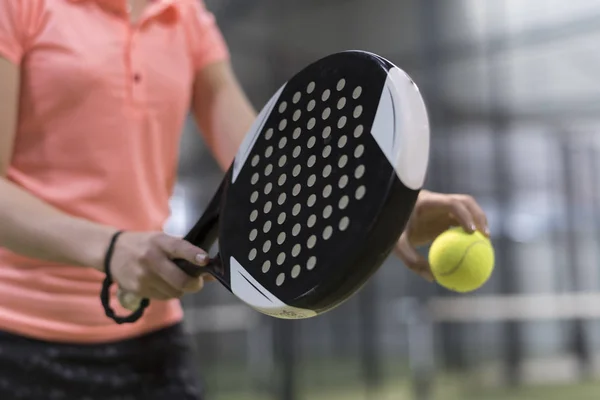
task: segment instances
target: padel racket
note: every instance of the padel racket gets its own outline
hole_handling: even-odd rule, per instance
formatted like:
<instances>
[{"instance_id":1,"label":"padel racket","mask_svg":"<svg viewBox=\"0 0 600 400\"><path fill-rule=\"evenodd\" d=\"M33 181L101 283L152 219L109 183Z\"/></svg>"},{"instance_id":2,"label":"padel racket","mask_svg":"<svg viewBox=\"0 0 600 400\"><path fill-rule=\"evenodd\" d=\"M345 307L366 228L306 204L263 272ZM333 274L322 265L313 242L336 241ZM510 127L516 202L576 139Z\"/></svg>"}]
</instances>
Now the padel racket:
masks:
<instances>
[{"instance_id":1,"label":"padel racket","mask_svg":"<svg viewBox=\"0 0 600 400\"><path fill-rule=\"evenodd\" d=\"M206 250L218 240L219 252L205 269L177 260L178 266L193 277L209 272L238 298L260 312L279 318L298 319L311 317L332 309L353 295L376 271L389 255L407 223L426 175L429 153L429 126L426 108L417 86L406 73L383 58L369 52L349 51L330 55L308 66L283 85L263 108L244 140L233 162L207 209L184 239ZM120 295L122 305L132 310L132 304L130 296Z\"/></svg>"}]
</instances>

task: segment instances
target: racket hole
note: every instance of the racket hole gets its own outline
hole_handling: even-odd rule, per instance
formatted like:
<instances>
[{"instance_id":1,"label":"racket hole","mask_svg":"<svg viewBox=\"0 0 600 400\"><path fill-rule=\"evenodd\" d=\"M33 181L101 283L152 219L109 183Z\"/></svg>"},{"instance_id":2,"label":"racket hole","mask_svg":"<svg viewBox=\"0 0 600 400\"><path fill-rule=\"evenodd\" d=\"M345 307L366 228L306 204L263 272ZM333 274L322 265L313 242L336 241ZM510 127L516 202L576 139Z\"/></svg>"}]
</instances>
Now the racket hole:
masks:
<instances>
[{"instance_id":1,"label":"racket hole","mask_svg":"<svg viewBox=\"0 0 600 400\"><path fill-rule=\"evenodd\" d=\"M300 253L301 251L301 245L299 244L295 244L292 249L291 253L293 257L297 257Z\"/></svg>"},{"instance_id":2,"label":"racket hole","mask_svg":"<svg viewBox=\"0 0 600 400\"><path fill-rule=\"evenodd\" d=\"M328 107L324 109L322 113L322 118L323 120L327 120L331 114L331 109Z\"/></svg>"},{"instance_id":3,"label":"racket hole","mask_svg":"<svg viewBox=\"0 0 600 400\"><path fill-rule=\"evenodd\" d=\"M346 99L347 98L343 97L338 100L337 105L338 110L339 110L343 109L346 104Z\"/></svg>"},{"instance_id":4,"label":"racket hole","mask_svg":"<svg viewBox=\"0 0 600 400\"><path fill-rule=\"evenodd\" d=\"M276 281L276 285L278 286L282 286L285 281L285 274L283 273L281 273L277 276Z\"/></svg>"},{"instance_id":5,"label":"racket hole","mask_svg":"<svg viewBox=\"0 0 600 400\"><path fill-rule=\"evenodd\" d=\"M273 136L274 131L272 130L274 129L271 128L267 129L267 130L265 134L265 138L268 140L270 140Z\"/></svg>"},{"instance_id":6,"label":"racket hole","mask_svg":"<svg viewBox=\"0 0 600 400\"><path fill-rule=\"evenodd\" d=\"M256 239L258 235L258 230L256 229L252 229L249 236L249 240L252 241L256 240Z\"/></svg>"},{"instance_id":7,"label":"racket hole","mask_svg":"<svg viewBox=\"0 0 600 400\"><path fill-rule=\"evenodd\" d=\"M355 88L352 94L353 99L357 99L361 96L362 92L362 87L359 86Z\"/></svg>"},{"instance_id":8,"label":"racket hole","mask_svg":"<svg viewBox=\"0 0 600 400\"><path fill-rule=\"evenodd\" d=\"M317 239L315 235L312 235L308 238L307 243L307 248L311 249L315 247Z\"/></svg>"},{"instance_id":9,"label":"racket hole","mask_svg":"<svg viewBox=\"0 0 600 400\"><path fill-rule=\"evenodd\" d=\"M301 93L300 92L296 92L293 97L292 100L294 104L296 104L300 101L301 97Z\"/></svg>"},{"instance_id":10,"label":"racket hole","mask_svg":"<svg viewBox=\"0 0 600 400\"><path fill-rule=\"evenodd\" d=\"M286 238L286 236L285 232L281 232L278 236L277 239L277 243L280 245L282 245L284 242Z\"/></svg>"},{"instance_id":11,"label":"racket hole","mask_svg":"<svg viewBox=\"0 0 600 400\"><path fill-rule=\"evenodd\" d=\"M316 176L315 174L311 174L308 179L307 181L307 185L310 187L314 186L314 185L316 181Z\"/></svg>"},{"instance_id":12,"label":"racket hole","mask_svg":"<svg viewBox=\"0 0 600 400\"><path fill-rule=\"evenodd\" d=\"M336 89L339 91L343 90L345 86L346 82L344 78L343 78L339 80L336 86Z\"/></svg>"},{"instance_id":13,"label":"racket hole","mask_svg":"<svg viewBox=\"0 0 600 400\"><path fill-rule=\"evenodd\" d=\"M357 200L359 200L363 198L366 192L366 188L363 184L356 189L355 196Z\"/></svg>"},{"instance_id":14,"label":"racket hole","mask_svg":"<svg viewBox=\"0 0 600 400\"><path fill-rule=\"evenodd\" d=\"M250 202L253 203L255 203L258 199L259 194L258 193L257 191L254 191L251 196L250 198Z\"/></svg>"},{"instance_id":15,"label":"racket hole","mask_svg":"<svg viewBox=\"0 0 600 400\"><path fill-rule=\"evenodd\" d=\"M260 157L258 155L254 155L252 159L251 164L254 167L256 167L258 164L260 160Z\"/></svg>"},{"instance_id":16,"label":"racket hole","mask_svg":"<svg viewBox=\"0 0 600 400\"><path fill-rule=\"evenodd\" d=\"M315 194L311 194L308 198L307 203L308 207L311 207L315 205L316 201L317 198Z\"/></svg>"},{"instance_id":17,"label":"racket hole","mask_svg":"<svg viewBox=\"0 0 600 400\"><path fill-rule=\"evenodd\" d=\"M271 248L271 243L268 239L263 245L263 249L262 247L263 253L267 253Z\"/></svg>"},{"instance_id":18,"label":"racket hole","mask_svg":"<svg viewBox=\"0 0 600 400\"><path fill-rule=\"evenodd\" d=\"M308 270L312 270L315 268L317 261L316 257L315 256L311 256L307 261L307 262L306 266Z\"/></svg>"},{"instance_id":19,"label":"racket hole","mask_svg":"<svg viewBox=\"0 0 600 400\"><path fill-rule=\"evenodd\" d=\"M283 174L281 174L278 180L278 182L279 186L283 186L285 183L287 179L287 177L285 173Z\"/></svg>"},{"instance_id":20,"label":"racket hole","mask_svg":"<svg viewBox=\"0 0 600 400\"><path fill-rule=\"evenodd\" d=\"M279 225L281 225L285 222L286 218L286 214L285 212L281 212L278 217L277 221Z\"/></svg>"},{"instance_id":21,"label":"racket hole","mask_svg":"<svg viewBox=\"0 0 600 400\"><path fill-rule=\"evenodd\" d=\"M269 182L265 185L264 192L265 194L269 194L271 191L273 186L271 182Z\"/></svg>"},{"instance_id":22,"label":"racket hole","mask_svg":"<svg viewBox=\"0 0 600 400\"><path fill-rule=\"evenodd\" d=\"M296 146L293 151L293 157L296 158L300 155L301 151L301 147L300 146Z\"/></svg>"},{"instance_id":23,"label":"racket hole","mask_svg":"<svg viewBox=\"0 0 600 400\"><path fill-rule=\"evenodd\" d=\"M332 235L333 231L333 228L330 226L326 226L323 232L323 239L326 240L330 239Z\"/></svg>"},{"instance_id":24,"label":"racket hole","mask_svg":"<svg viewBox=\"0 0 600 400\"><path fill-rule=\"evenodd\" d=\"M258 181L259 179L259 175L258 173L255 173L252 175L251 182L254 186Z\"/></svg>"},{"instance_id":25,"label":"racket hole","mask_svg":"<svg viewBox=\"0 0 600 400\"><path fill-rule=\"evenodd\" d=\"M268 146L266 150L265 151L265 157L268 158L272 155L273 151L273 147L272 146Z\"/></svg>"},{"instance_id":26,"label":"racket hole","mask_svg":"<svg viewBox=\"0 0 600 400\"><path fill-rule=\"evenodd\" d=\"M347 143L347 136L344 135L340 137L338 141L338 146L339 148L343 148Z\"/></svg>"},{"instance_id":27,"label":"racket hole","mask_svg":"<svg viewBox=\"0 0 600 400\"><path fill-rule=\"evenodd\" d=\"M253 210L250 215L250 221L252 222L256 221L256 220L258 216L258 212L257 210Z\"/></svg>"},{"instance_id":28,"label":"racket hole","mask_svg":"<svg viewBox=\"0 0 600 400\"><path fill-rule=\"evenodd\" d=\"M301 209L301 204L297 203L298 204L295 204L292 210L292 214L293 216L297 216L300 213Z\"/></svg>"},{"instance_id":29,"label":"racket hole","mask_svg":"<svg viewBox=\"0 0 600 400\"><path fill-rule=\"evenodd\" d=\"M295 265L292 269L291 273L291 277L294 279L298 277L300 275L301 269L300 265Z\"/></svg>"},{"instance_id":30,"label":"racket hole","mask_svg":"<svg viewBox=\"0 0 600 400\"><path fill-rule=\"evenodd\" d=\"M293 236L297 236L300 232L301 228L301 225L298 223L296 223L292 229L292 234Z\"/></svg>"},{"instance_id":31,"label":"racket hole","mask_svg":"<svg viewBox=\"0 0 600 400\"><path fill-rule=\"evenodd\" d=\"M285 261L286 257L286 254L284 252L280 252L276 260L278 265L282 265Z\"/></svg>"},{"instance_id":32,"label":"racket hole","mask_svg":"<svg viewBox=\"0 0 600 400\"><path fill-rule=\"evenodd\" d=\"M344 217L340 220L339 224L339 228L341 231L345 231L348 228L350 221L348 217Z\"/></svg>"},{"instance_id":33,"label":"racket hole","mask_svg":"<svg viewBox=\"0 0 600 400\"><path fill-rule=\"evenodd\" d=\"M354 137L357 138L361 136L363 134L364 128L362 125L359 125L355 128L354 133Z\"/></svg>"},{"instance_id":34,"label":"racket hole","mask_svg":"<svg viewBox=\"0 0 600 400\"><path fill-rule=\"evenodd\" d=\"M268 233L270 230L272 226L272 225L271 221L266 221L263 226L263 231L264 233Z\"/></svg>"},{"instance_id":35,"label":"racket hole","mask_svg":"<svg viewBox=\"0 0 600 400\"><path fill-rule=\"evenodd\" d=\"M298 121L299 117L300 119L301 113L301 109L300 111L299 109L295 111L292 118L293 120L294 121Z\"/></svg>"},{"instance_id":36,"label":"racket hole","mask_svg":"<svg viewBox=\"0 0 600 400\"><path fill-rule=\"evenodd\" d=\"M339 179L338 184L339 188L343 189L344 188L347 186L349 180L347 175L344 175Z\"/></svg>"},{"instance_id":37,"label":"racket hole","mask_svg":"<svg viewBox=\"0 0 600 400\"><path fill-rule=\"evenodd\" d=\"M264 174L266 175L264 176L268 176L272 173L273 169L273 168L272 164L268 164L265 168Z\"/></svg>"},{"instance_id":38,"label":"racket hole","mask_svg":"<svg viewBox=\"0 0 600 400\"><path fill-rule=\"evenodd\" d=\"M321 99L322 101L326 101L330 98L331 92L329 89L326 89L322 94Z\"/></svg>"},{"instance_id":39,"label":"racket hole","mask_svg":"<svg viewBox=\"0 0 600 400\"><path fill-rule=\"evenodd\" d=\"M328 178L332 171L332 169L331 165L327 165L323 168L323 172L322 173L324 178Z\"/></svg>"},{"instance_id":40,"label":"racket hole","mask_svg":"<svg viewBox=\"0 0 600 400\"><path fill-rule=\"evenodd\" d=\"M263 210L265 214L269 213L271 211L272 207L272 203L273 202L269 201L265 203L264 208Z\"/></svg>"},{"instance_id":41,"label":"racket hole","mask_svg":"<svg viewBox=\"0 0 600 400\"><path fill-rule=\"evenodd\" d=\"M282 119L280 122L278 127L280 131L282 131L286 128L287 124L287 120L286 119Z\"/></svg>"},{"instance_id":42,"label":"racket hole","mask_svg":"<svg viewBox=\"0 0 600 400\"><path fill-rule=\"evenodd\" d=\"M345 116L343 116L339 118L337 125L339 129L343 128L346 125L347 119Z\"/></svg>"},{"instance_id":43,"label":"racket hole","mask_svg":"<svg viewBox=\"0 0 600 400\"><path fill-rule=\"evenodd\" d=\"M307 124L307 128L308 130L312 130L315 126L316 124L316 120L313 116L312 118L310 118Z\"/></svg>"},{"instance_id":44,"label":"racket hole","mask_svg":"<svg viewBox=\"0 0 600 400\"><path fill-rule=\"evenodd\" d=\"M308 85L306 90L308 94L310 94L314 91L316 86L315 82L313 82L311 81Z\"/></svg>"},{"instance_id":45,"label":"racket hole","mask_svg":"<svg viewBox=\"0 0 600 400\"><path fill-rule=\"evenodd\" d=\"M301 170L301 166L300 165L296 165L293 169L292 174L295 178L296 177L300 174Z\"/></svg>"},{"instance_id":46,"label":"racket hole","mask_svg":"<svg viewBox=\"0 0 600 400\"><path fill-rule=\"evenodd\" d=\"M315 100L310 100L307 106L307 111L311 112L315 108L316 104Z\"/></svg>"},{"instance_id":47,"label":"racket hole","mask_svg":"<svg viewBox=\"0 0 600 400\"><path fill-rule=\"evenodd\" d=\"M324 158L328 157L331 153L331 146L329 145L327 145L323 148L322 155Z\"/></svg>"},{"instance_id":48,"label":"racket hole","mask_svg":"<svg viewBox=\"0 0 600 400\"><path fill-rule=\"evenodd\" d=\"M328 198L332 193L332 186L330 185L326 185L323 190L323 194L322 192L324 198Z\"/></svg>"},{"instance_id":49,"label":"racket hole","mask_svg":"<svg viewBox=\"0 0 600 400\"><path fill-rule=\"evenodd\" d=\"M312 214L307 220L307 226L310 228L312 228L316 223L317 218L316 215Z\"/></svg>"},{"instance_id":50,"label":"racket hole","mask_svg":"<svg viewBox=\"0 0 600 400\"><path fill-rule=\"evenodd\" d=\"M342 155L338 161L338 166L341 168L345 167L348 161L348 157L346 155Z\"/></svg>"},{"instance_id":51,"label":"racket hole","mask_svg":"<svg viewBox=\"0 0 600 400\"><path fill-rule=\"evenodd\" d=\"M311 136L308 141L307 143L307 147L309 148L313 148L315 146L316 142L316 138L313 136Z\"/></svg>"},{"instance_id":52,"label":"racket hole","mask_svg":"<svg viewBox=\"0 0 600 400\"><path fill-rule=\"evenodd\" d=\"M365 166L363 165L359 165L355 170L355 174L354 174L356 179L359 179L363 177L365 172Z\"/></svg>"},{"instance_id":53,"label":"racket hole","mask_svg":"<svg viewBox=\"0 0 600 400\"><path fill-rule=\"evenodd\" d=\"M344 209L348 206L349 202L349 198L347 195L345 195L340 198L339 204L339 208L343 210Z\"/></svg>"},{"instance_id":54,"label":"racket hole","mask_svg":"<svg viewBox=\"0 0 600 400\"><path fill-rule=\"evenodd\" d=\"M301 190L301 185L299 184L295 184L292 191L293 196L298 196Z\"/></svg>"},{"instance_id":55,"label":"racket hole","mask_svg":"<svg viewBox=\"0 0 600 400\"><path fill-rule=\"evenodd\" d=\"M316 157L315 155L311 155L308 160L307 162L307 166L309 167L313 167L315 165L316 161Z\"/></svg>"},{"instance_id":56,"label":"racket hole","mask_svg":"<svg viewBox=\"0 0 600 400\"><path fill-rule=\"evenodd\" d=\"M279 167L283 167L286 163L287 162L287 158L286 155L282 155L279 160L279 164L278 162Z\"/></svg>"},{"instance_id":57,"label":"racket hole","mask_svg":"<svg viewBox=\"0 0 600 400\"><path fill-rule=\"evenodd\" d=\"M263 273L267 273L270 269L271 265L271 262L268 260L264 262L262 266L262 271Z\"/></svg>"},{"instance_id":58,"label":"racket hole","mask_svg":"<svg viewBox=\"0 0 600 400\"><path fill-rule=\"evenodd\" d=\"M282 137L279 142L279 147L280 149L284 148L287 143L287 139L286 137Z\"/></svg>"},{"instance_id":59,"label":"racket hole","mask_svg":"<svg viewBox=\"0 0 600 400\"><path fill-rule=\"evenodd\" d=\"M326 220L327 219L332 215L333 209L331 205L327 205L323 210L323 216Z\"/></svg>"},{"instance_id":60,"label":"racket hole","mask_svg":"<svg viewBox=\"0 0 600 400\"><path fill-rule=\"evenodd\" d=\"M284 101L280 103L279 108L279 112L281 113L285 112L285 111L287 108L287 102Z\"/></svg>"},{"instance_id":61,"label":"racket hole","mask_svg":"<svg viewBox=\"0 0 600 400\"><path fill-rule=\"evenodd\" d=\"M361 105L357 105L359 106L356 106L353 112L353 116L354 118L358 118L362 115L363 107Z\"/></svg>"},{"instance_id":62,"label":"racket hole","mask_svg":"<svg viewBox=\"0 0 600 400\"><path fill-rule=\"evenodd\" d=\"M256 258L257 254L257 250L254 248L250 250L248 257L249 260L252 261Z\"/></svg>"},{"instance_id":63,"label":"racket hole","mask_svg":"<svg viewBox=\"0 0 600 400\"><path fill-rule=\"evenodd\" d=\"M287 195L285 194L287 193L280 193L280 195L278 197L278 203L279 205L283 205L285 203Z\"/></svg>"},{"instance_id":64,"label":"racket hole","mask_svg":"<svg viewBox=\"0 0 600 400\"><path fill-rule=\"evenodd\" d=\"M322 135L323 139L326 139L330 137L332 130L330 126L326 126L323 131Z\"/></svg>"},{"instance_id":65,"label":"racket hole","mask_svg":"<svg viewBox=\"0 0 600 400\"><path fill-rule=\"evenodd\" d=\"M364 146L362 145L358 145L355 150L354 152L354 156L357 158L361 157L364 153Z\"/></svg>"},{"instance_id":66,"label":"racket hole","mask_svg":"<svg viewBox=\"0 0 600 400\"><path fill-rule=\"evenodd\" d=\"M298 127L294 129L293 134L293 139L295 139L295 140L299 138L301 133L301 129L302 128Z\"/></svg>"}]
</instances>

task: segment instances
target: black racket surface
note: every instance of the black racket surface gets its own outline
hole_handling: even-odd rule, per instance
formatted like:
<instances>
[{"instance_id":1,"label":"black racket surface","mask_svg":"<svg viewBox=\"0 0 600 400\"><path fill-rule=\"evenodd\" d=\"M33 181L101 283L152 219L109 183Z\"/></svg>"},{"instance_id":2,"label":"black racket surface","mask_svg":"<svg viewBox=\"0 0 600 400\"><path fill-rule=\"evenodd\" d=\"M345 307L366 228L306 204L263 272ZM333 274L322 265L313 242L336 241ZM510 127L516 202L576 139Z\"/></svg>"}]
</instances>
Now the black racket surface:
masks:
<instances>
[{"instance_id":1,"label":"black racket surface","mask_svg":"<svg viewBox=\"0 0 600 400\"><path fill-rule=\"evenodd\" d=\"M262 312L280 318L307 318L334 308L358 290L380 266L389 254L404 228L412 211L426 173L429 147L429 128L426 110L417 87L406 74L389 62L373 53L350 51L330 55L308 66L282 86L260 113L207 210L185 239L206 249L218 238L219 252L209 269L227 289L249 305ZM178 263L186 272L196 275L203 271L184 263Z\"/></svg>"}]
</instances>

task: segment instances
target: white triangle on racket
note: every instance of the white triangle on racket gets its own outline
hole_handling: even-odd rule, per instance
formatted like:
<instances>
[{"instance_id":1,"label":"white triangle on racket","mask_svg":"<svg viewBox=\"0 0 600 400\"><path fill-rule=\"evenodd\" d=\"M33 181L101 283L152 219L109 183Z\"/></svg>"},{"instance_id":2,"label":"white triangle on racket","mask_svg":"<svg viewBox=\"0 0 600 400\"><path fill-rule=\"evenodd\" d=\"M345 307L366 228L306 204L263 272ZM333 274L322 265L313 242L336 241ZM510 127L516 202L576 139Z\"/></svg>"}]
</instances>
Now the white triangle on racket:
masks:
<instances>
[{"instance_id":1,"label":"white triangle on racket","mask_svg":"<svg viewBox=\"0 0 600 400\"><path fill-rule=\"evenodd\" d=\"M429 154L429 125L426 108L417 86L407 74L396 66L389 70L384 89L382 91L378 108L371 130L372 135L384 154L395 170L398 177L406 187L417 191L423 186L427 170Z\"/></svg>"}]
</instances>

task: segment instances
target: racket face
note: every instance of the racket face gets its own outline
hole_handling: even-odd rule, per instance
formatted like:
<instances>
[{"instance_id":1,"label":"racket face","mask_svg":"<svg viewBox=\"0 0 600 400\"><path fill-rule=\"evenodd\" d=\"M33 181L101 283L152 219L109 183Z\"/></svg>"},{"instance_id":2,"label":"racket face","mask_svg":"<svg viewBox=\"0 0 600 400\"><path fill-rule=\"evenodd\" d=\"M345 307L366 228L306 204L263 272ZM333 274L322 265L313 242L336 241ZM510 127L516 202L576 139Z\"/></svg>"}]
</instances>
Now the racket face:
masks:
<instances>
[{"instance_id":1,"label":"racket face","mask_svg":"<svg viewBox=\"0 0 600 400\"><path fill-rule=\"evenodd\" d=\"M219 223L220 253L230 290L241 299L259 311L281 318L307 318L331 309L345 300L363 285L387 257L404 228L413 208L426 173L429 148L429 128L426 110L417 88L406 74L382 58L369 53L354 51L335 54L313 63L291 79L275 94L261 112L241 147L228 174Z\"/></svg>"}]
</instances>

